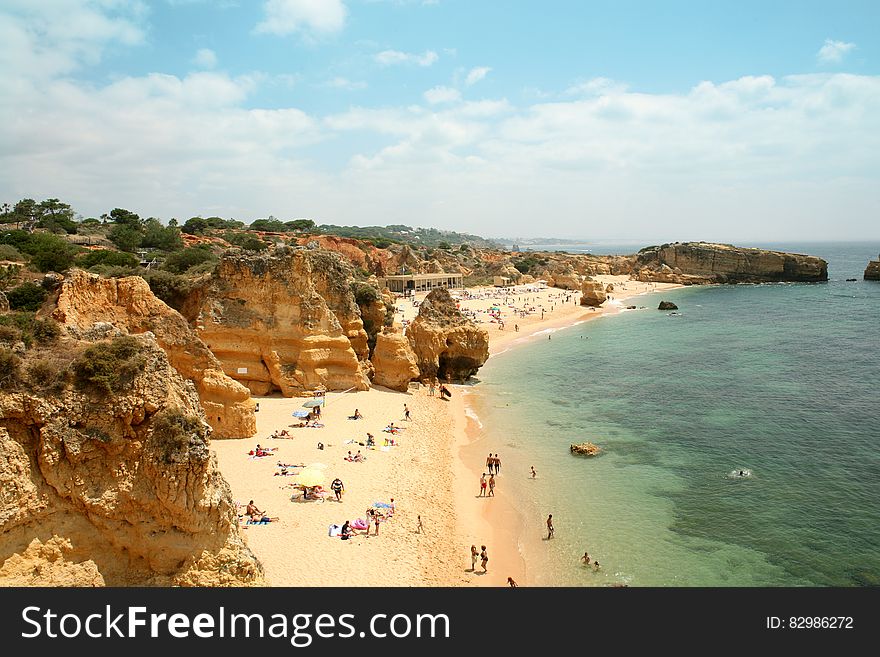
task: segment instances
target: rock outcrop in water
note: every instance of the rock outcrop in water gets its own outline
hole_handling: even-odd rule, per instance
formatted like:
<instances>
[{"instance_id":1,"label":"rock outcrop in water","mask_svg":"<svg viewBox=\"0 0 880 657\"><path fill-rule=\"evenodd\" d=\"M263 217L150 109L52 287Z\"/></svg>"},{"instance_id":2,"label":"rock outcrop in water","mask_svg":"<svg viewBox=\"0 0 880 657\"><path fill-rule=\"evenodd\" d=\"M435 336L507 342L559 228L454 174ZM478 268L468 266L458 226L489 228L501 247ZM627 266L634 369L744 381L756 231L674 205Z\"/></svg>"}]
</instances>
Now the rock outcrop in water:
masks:
<instances>
[{"instance_id":1,"label":"rock outcrop in water","mask_svg":"<svg viewBox=\"0 0 880 657\"><path fill-rule=\"evenodd\" d=\"M880 281L880 257L878 257L878 260L870 261L864 273L864 280Z\"/></svg>"},{"instance_id":2,"label":"rock outcrop in water","mask_svg":"<svg viewBox=\"0 0 880 657\"><path fill-rule=\"evenodd\" d=\"M407 337L416 357L421 377L425 379L437 378L442 381L463 381L475 374L488 358L488 333L463 316L447 290L441 288L430 292L420 306L419 315L407 329Z\"/></svg>"},{"instance_id":3,"label":"rock outcrop in water","mask_svg":"<svg viewBox=\"0 0 880 657\"><path fill-rule=\"evenodd\" d=\"M332 389L368 389L370 369L368 340L351 287L352 267L338 254L318 249L305 249L280 246L270 251L256 254L228 253L222 258L210 280L200 293L199 304L190 318L200 336L220 361L226 373L249 388L253 394L266 394L277 389L286 397L321 387Z\"/></svg>"},{"instance_id":4,"label":"rock outcrop in water","mask_svg":"<svg viewBox=\"0 0 880 657\"><path fill-rule=\"evenodd\" d=\"M225 375L220 363L181 315L153 295L145 280L136 276L116 279L104 278L74 269L60 284L58 296L51 317L65 327L74 338L91 332L96 325L104 326L108 324L130 333L152 332L161 348L165 351L172 366L182 377L195 383L206 416L216 438L248 438L257 432L253 404L248 389Z\"/></svg>"},{"instance_id":5,"label":"rock outcrop in water","mask_svg":"<svg viewBox=\"0 0 880 657\"><path fill-rule=\"evenodd\" d=\"M658 306L658 310L678 310L678 306L674 303L665 300L660 302Z\"/></svg>"},{"instance_id":6,"label":"rock outcrop in water","mask_svg":"<svg viewBox=\"0 0 880 657\"><path fill-rule=\"evenodd\" d=\"M210 432L194 385L181 378L151 332L128 338L108 324L93 327L87 341L64 337L55 345L24 357L0 394L0 585L63 586L232 586L262 583L262 567L243 542L231 492L206 444Z\"/></svg>"},{"instance_id":7,"label":"rock outcrop in water","mask_svg":"<svg viewBox=\"0 0 880 657\"><path fill-rule=\"evenodd\" d=\"M637 280L686 284L725 283L799 282L827 281L827 263L819 257L720 244L697 242L668 244L644 248L636 255L633 267Z\"/></svg>"}]
</instances>

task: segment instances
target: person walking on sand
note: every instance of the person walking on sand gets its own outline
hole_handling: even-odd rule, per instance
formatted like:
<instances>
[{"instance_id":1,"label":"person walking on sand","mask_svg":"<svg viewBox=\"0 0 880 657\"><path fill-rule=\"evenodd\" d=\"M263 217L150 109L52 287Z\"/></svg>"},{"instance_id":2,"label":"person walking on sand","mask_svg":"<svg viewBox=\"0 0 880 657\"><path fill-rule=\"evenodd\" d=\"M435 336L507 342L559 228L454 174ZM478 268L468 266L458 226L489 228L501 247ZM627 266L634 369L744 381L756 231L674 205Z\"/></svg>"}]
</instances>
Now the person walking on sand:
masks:
<instances>
[{"instance_id":1,"label":"person walking on sand","mask_svg":"<svg viewBox=\"0 0 880 657\"><path fill-rule=\"evenodd\" d=\"M480 492L479 496L485 496L486 492L487 483L486 479L486 475L484 472L481 476L480 483Z\"/></svg>"},{"instance_id":2,"label":"person walking on sand","mask_svg":"<svg viewBox=\"0 0 880 657\"><path fill-rule=\"evenodd\" d=\"M501 462L498 454L496 453L494 457L495 473L496 475L501 473L500 472Z\"/></svg>"},{"instance_id":3,"label":"person walking on sand","mask_svg":"<svg viewBox=\"0 0 880 657\"><path fill-rule=\"evenodd\" d=\"M487 564L489 559L487 554L487 550L485 545L481 546L482 551L480 555L481 559L481 567L483 568L483 572L486 573L487 571Z\"/></svg>"},{"instance_id":4,"label":"person walking on sand","mask_svg":"<svg viewBox=\"0 0 880 657\"><path fill-rule=\"evenodd\" d=\"M410 420L410 411L407 405L408 404L404 404L404 419L408 421Z\"/></svg>"},{"instance_id":5,"label":"person walking on sand","mask_svg":"<svg viewBox=\"0 0 880 657\"><path fill-rule=\"evenodd\" d=\"M547 540L551 539L554 535L555 531L553 524L552 518L552 514L549 514L546 523L548 529L548 533Z\"/></svg>"},{"instance_id":6,"label":"person walking on sand","mask_svg":"<svg viewBox=\"0 0 880 657\"><path fill-rule=\"evenodd\" d=\"M487 469L489 474L492 474L494 466L494 459L491 453L489 453L486 462Z\"/></svg>"},{"instance_id":7,"label":"person walking on sand","mask_svg":"<svg viewBox=\"0 0 880 657\"><path fill-rule=\"evenodd\" d=\"M471 556L472 564L471 571L473 572L475 571L476 563L479 557L479 554L477 550L475 545L471 545Z\"/></svg>"},{"instance_id":8,"label":"person walking on sand","mask_svg":"<svg viewBox=\"0 0 880 657\"><path fill-rule=\"evenodd\" d=\"M420 515L417 515L417 532L419 533L423 533L423 526L422 521Z\"/></svg>"},{"instance_id":9,"label":"person walking on sand","mask_svg":"<svg viewBox=\"0 0 880 657\"><path fill-rule=\"evenodd\" d=\"M515 580L511 577L508 577L507 580L508 584L511 588L515 587L519 587Z\"/></svg>"},{"instance_id":10,"label":"person walking on sand","mask_svg":"<svg viewBox=\"0 0 880 657\"><path fill-rule=\"evenodd\" d=\"M339 478L335 478L331 484L331 490L335 493L337 501L341 503L342 495L344 491L344 484Z\"/></svg>"},{"instance_id":11,"label":"person walking on sand","mask_svg":"<svg viewBox=\"0 0 880 657\"><path fill-rule=\"evenodd\" d=\"M533 465L532 467L531 465L531 470L530 475L531 473L531 478L534 479L536 478L536 472Z\"/></svg>"},{"instance_id":12,"label":"person walking on sand","mask_svg":"<svg viewBox=\"0 0 880 657\"><path fill-rule=\"evenodd\" d=\"M495 481L494 475L490 475L488 482L488 487L489 491L488 496L494 497Z\"/></svg>"}]
</instances>

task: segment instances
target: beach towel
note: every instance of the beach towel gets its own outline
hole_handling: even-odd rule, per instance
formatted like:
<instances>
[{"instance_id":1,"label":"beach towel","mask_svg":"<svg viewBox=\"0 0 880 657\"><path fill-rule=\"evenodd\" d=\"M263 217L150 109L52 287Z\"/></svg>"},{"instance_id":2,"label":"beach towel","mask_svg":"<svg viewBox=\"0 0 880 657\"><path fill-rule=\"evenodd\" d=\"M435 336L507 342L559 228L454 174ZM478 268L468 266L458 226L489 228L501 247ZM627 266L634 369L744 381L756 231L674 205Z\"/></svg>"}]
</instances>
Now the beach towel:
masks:
<instances>
[{"instance_id":1,"label":"beach towel","mask_svg":"<svg viewBox=\"0 0 880 657\"><path fill-rule=\"evenodd\" d=\"M328 536L335 537L339 535L341 530L341 526L336 524L331 524L328 528Z\"/></svg>"},{"instance_id":2,"label":"beach towel","mask_svg":"<svg viewBox=\"0 0 880 657\"><path fill-rule=\"evenodd\" d=\"M350 526L355 529L360 530L366 530L368 527L366 520L359 518L352 522Z\"/></svg>"},{"instance_id":3,"label":"beach towel","mask_svg":"<svg viewBox=\"0 0 880 657\"><path fill-rule=\"evenodd\" d=\"M392 505L388 503L380 502L374 502L371 506L378 508L392 508Z\"/></svg>"}]
</instances>

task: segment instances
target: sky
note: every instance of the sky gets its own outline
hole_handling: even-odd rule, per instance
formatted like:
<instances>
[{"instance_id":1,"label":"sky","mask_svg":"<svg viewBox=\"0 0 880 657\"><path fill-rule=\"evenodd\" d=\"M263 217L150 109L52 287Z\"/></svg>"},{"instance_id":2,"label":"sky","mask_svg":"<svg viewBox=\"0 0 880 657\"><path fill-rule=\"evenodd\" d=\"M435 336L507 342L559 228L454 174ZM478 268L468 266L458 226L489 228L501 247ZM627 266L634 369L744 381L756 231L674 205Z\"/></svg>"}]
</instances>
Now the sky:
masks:
<instances>
[{"instance_id":1,"label":"sky","mask_svg":"<svg viewBox=\"0 0 880 657\"><path fill-rule=\"evenodd\" d=\"M214 215L247 221L270 216L346 225L404 224L469 232L489 237L554 237L590 240L710 240L730 242L879 239L880 230L880 1L696 1L284 0L0 0L0 202L59 197L84 216L98 216L117 206L165 220Z\"/></svg>"}]
</instances>

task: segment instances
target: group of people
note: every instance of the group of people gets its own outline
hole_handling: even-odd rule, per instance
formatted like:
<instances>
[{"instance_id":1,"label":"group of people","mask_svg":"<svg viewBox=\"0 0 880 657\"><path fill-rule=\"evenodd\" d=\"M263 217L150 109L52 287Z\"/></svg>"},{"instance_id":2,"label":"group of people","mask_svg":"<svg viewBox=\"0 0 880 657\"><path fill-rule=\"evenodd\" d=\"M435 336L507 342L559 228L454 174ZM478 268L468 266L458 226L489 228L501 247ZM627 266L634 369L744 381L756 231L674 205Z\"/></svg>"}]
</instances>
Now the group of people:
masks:
<instances>
[{"instance_id":1,"label":"group of people","mask_svg":"<svg viewBox=\"0 0 880 657\"><path fill-rule=\"evenodd\" d=\"M471 572L476 572L476 565L478 560L480 561L483 573L487 573L487 566L489 559L486 546L482 544L480 553L478 552L476 546L472 544L471 549L471 557L472 563Z\"/></svg>"},{"instance_id":2,"label":"group of people","mask_svg":"<svg viewBox=\"0 0 880 657\"><path fill-rule=\"evenodd\" d=\"M365 511L365 518L358 518L353 522L346 520L339 531L340 538L347 541L359 531L364 532L363 536L370 537L370 525L372 524L374 528L374 535L378 537L379 531L380 523L388 520L393 516L395 509L395 505L394 498L391 498L390 503L376 503ZM418 521L418 530L422 532L422 525L420 515ZM341 493L344 488L343 486L337 494L337 498L341 501ZM334 484L338 481L341 487L342 482L337 479Z\"/></svg>"}]
</instances>

